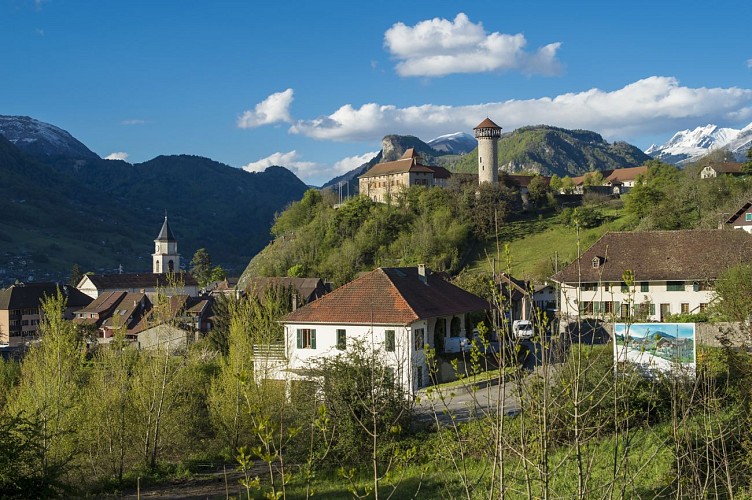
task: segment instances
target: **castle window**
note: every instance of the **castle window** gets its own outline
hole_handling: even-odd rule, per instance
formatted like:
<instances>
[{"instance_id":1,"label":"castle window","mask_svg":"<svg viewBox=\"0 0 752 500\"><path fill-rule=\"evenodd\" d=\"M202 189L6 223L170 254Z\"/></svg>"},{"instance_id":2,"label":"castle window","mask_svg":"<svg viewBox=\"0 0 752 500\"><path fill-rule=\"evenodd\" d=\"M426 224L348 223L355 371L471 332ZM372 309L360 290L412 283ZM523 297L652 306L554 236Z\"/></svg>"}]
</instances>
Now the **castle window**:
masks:
<instances>
[{"instance_id":1,"label":"castle window","mask_svg":"<svg viewBox=\"0 0 752 500\"><path fill-rule=\"evenodd\" d=\"M169 260L168 263L168 268L169 272L173 272L174 270L174 264L173 260Z\"/></svg>"},{"instance_id":2,"label":"castle window","mask_svg":"<svg viewBox=\"0 0 752 500\"><path fill-rule=\"evenodd\" d=\"M745 221L750 222L748 221L752 221L752 213L746 213L745 216Z\"/></svg>"}]
</instances>

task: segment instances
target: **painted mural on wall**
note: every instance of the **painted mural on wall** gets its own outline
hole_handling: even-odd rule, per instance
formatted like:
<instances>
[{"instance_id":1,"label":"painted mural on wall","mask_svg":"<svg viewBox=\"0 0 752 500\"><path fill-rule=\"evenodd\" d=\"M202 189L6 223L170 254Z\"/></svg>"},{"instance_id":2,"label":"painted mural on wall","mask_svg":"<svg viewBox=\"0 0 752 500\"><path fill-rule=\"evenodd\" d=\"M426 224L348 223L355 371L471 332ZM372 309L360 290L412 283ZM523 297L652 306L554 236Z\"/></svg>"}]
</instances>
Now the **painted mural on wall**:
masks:
<instances>
[{"instance_id":1,"label":"painted mural on wall","mask_svg":"<svg viewBox=\"0 0 752 500\"><path fill-rule=\"evenodd\" d=\"M667 371L679 368L694 371L696 364L696 336L694 323L638 323L634 324L616 323L614 327L614 354L616 362L631 361L652 370Z\"/></svg>"}]
</instances>

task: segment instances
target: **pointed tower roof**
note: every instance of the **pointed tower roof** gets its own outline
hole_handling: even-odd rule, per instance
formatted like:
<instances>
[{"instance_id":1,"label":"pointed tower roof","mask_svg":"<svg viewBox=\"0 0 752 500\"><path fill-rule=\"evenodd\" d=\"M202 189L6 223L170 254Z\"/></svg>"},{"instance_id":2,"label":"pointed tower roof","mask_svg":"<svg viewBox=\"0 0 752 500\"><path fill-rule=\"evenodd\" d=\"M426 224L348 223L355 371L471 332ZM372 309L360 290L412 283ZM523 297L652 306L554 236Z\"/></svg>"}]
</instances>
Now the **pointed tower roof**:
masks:
<instances>
[{"instance_id":1,"label":"pointed tower roof","mask_svg":"<svg viewBox=\"0 0 752 500\"><path fill-rule=\"evenodd\" d=\"M167 216L165 216L164 222L157 238L155 239L158 241L175 242L176 238L171 230L169 225Z\"/></svg>"},{"instance_id":2,"label":"pointed tower roof","mask_svg":"<svg viewBox=\"0 0 752 500\"><path fill-rule=\"evenodd\" d=\"M488 128L501 129L501 127L499 126L487 117L487 118L474 128L473 130L484 128Z\"/></svg>"}]
</instances>

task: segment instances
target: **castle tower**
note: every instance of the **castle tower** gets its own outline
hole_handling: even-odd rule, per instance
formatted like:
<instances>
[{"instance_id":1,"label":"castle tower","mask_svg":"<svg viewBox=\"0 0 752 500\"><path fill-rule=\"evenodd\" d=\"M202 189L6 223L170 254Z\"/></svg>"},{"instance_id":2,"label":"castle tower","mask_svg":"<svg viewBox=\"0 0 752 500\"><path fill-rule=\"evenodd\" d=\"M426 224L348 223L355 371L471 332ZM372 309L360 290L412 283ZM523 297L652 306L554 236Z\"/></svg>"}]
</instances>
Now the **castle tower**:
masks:
<instances>
[{"instance_id":1,"label":"castle tower","mask_svg":"<svg viewBox=\"0 0 752 500\"><path fill-rule=\"evenodd\" d=\"M478 168L479 184L487 183L496 184L498 181L498 139L500 138L502 128L487 118L473 129L475 137L478 141Z\"/></svg>"},{"instance_id":2,"label":"castle tower","mask_svg":"<svg viewBox=\"0 0 752 500\"><path fill-rule=\"evenodd\" d=\"M177 241L169 226L167 216L165 215L164 223L158 236L155 240L155 252L153 255L153 273L162 273L175 272L180 269L180 257L177 251Z\"/></svg>"}]
</instances>

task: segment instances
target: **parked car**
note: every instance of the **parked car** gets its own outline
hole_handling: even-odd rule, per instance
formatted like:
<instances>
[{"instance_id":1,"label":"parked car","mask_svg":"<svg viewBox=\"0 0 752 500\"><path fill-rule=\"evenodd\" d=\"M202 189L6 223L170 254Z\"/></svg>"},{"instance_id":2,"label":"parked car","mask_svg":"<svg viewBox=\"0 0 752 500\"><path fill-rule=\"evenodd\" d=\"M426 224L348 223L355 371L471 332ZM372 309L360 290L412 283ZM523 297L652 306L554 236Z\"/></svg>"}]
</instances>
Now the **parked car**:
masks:
<instances>
[{"instance_id":1,"label":"parked car","mask_svg":"<svg viewBox=\"0 0 752 500\"><path fill-rule=\"evenodd\" d=\"M532 338L534 334L534 331L532 322L528 320L514 320L512 329L514 337L518 340L528 340Z\"/></svg>"}]
</instances>

